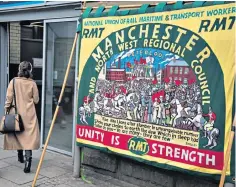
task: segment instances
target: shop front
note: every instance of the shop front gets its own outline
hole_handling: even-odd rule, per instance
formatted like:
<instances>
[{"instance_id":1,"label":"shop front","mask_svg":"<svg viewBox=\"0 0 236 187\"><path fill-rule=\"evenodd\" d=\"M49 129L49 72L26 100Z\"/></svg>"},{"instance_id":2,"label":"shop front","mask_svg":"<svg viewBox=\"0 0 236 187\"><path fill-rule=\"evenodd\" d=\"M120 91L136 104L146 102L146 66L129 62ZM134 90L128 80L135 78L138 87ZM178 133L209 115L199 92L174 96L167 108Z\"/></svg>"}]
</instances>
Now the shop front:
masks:
<instances>
[{"instance_id":1,"label":"shop front","mask_svg":"<svg viewBox=\"0 0 236 187\"><path fill-rule=\"evenodd\" d=\"M18 66L20 62L25 60L31 62L34 68L33 72L40 94L40 104L36 106L37 115L40 122L41 140L41 147L43 147L51 124L51 120L53 116L61 89L64 77L78 22L80 11L74 9L80 5L80 3L51 2L41 1L34 3L13 3L0 4L0 69L1 75L0 84L1 89L0 94L0 114L2 117L4 108L5 96L8 83L13 77L17 76ZM72 69L71 68L65 92L59 113L49 145L50 150L65 154L72 155L74 148L74 115L75 98L74 97L76 89L75 76L77 72L76 55L74 53Z\"/></svg>"}]
</instances>

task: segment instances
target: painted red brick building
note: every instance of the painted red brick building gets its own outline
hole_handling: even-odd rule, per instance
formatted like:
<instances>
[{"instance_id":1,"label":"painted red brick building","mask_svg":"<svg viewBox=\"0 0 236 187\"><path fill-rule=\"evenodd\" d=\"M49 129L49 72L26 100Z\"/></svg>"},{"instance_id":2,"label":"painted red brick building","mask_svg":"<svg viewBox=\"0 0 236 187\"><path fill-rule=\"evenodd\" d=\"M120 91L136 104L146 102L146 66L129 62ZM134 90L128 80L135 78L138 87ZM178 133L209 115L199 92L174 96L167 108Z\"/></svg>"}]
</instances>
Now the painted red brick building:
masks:
<instances>
[{"instance_id":1,"label":"painted red brick building","mask_svg":"<svg viewBox=\"0 0 236 187\"><path fill-rule=\"evenodd\" d=\"M195 80L196 78L196 77L192 69L191 68L185 61L181 60L172 60L167 66L166 64L166 68L162 70L162 77L164 81L166 78L170 78L169 79L172 84L175 80L179 80L184 84L188 84L188 80Z\"/></svg>"},{"instance_id":2,"label":"painted red brick building","mask_svg":"<svg viewBox=\"0 0 236 187\"><path fill-rule=\"evenodd\" d=\"M115 63L116 62L115 60L113 65L111 64L110 68L107 68L106 71L106 80L113 81L118 81L122 82L126 81L126 71L125 69L121 69L121 59L119 56L118 60L118 64L116 66Z\"/></svg>"},{"instance_id":3,"label":"painted red brick building","mask_svg":"<svg viewBox=\"0 0 236 187\"><path fill-rule=\"evenodd\" d=\"M111 69L107 69L106 72L106 80L113 81L126 81L126 73L125 69L119 69L113 68Z\"/></svg>"}]
</instances>

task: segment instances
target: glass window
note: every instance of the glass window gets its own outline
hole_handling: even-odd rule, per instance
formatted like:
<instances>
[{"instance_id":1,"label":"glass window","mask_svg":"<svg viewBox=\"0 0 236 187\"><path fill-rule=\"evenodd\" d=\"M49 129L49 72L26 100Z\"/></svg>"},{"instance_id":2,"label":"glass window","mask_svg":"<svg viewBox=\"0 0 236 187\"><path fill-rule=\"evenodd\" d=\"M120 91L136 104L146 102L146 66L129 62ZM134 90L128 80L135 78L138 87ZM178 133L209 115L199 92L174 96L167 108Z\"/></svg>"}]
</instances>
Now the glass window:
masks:
<instances>
[{"instance_id":1,"label":"glass window","mask_svg":"<svg viewBox=\"0 0 236 187\"><path fill-rule=\"evenodd\" d=\"M178 67L175 67L175 74L178 74Z\"/></svg>"},{"instance_id":2,"label":"glass window","mask_svg":"<svg viewBox=\"0 0 236 187\"><path fill-rule=\"evenodd\" d=\"M180 70L179 74L183 74L182 73L183 68L181 66L180 68L179 72Z\"/></svg>"},{"instance_id":3,"label":"glass window","mask_svg":"<svg viewBox=\"0 0 236 187\"><path fill-rule=\"evenodd\" d=\"M170 67L170 74L173 74L173 67Z\"/></svg>"},{"instance_id":4,"label":"glass window","mask_svg":"<svg viewBox=\"0 0 236 187\"><path fill-rule=\"evenodd\" d=\"M185 68L185 72L183 73L188 74L189 72L189 68Z\"/></svg>"},{"instance_id":5,"label":"glass window","mask_svg":"<svg viewBox=\"0 0 236 187\"><path fill-rule=\"evenodd\" d=\"M61 90L69 58L73 43L76 30L77 22L75 21L69 21L71 22L66 22L48 23L46 26L47 35L46 44L46 76L45 85L44 118L44 135L43 137L44 143L47 136L51 123L57 104ZM72 61L72 67L71 67L62 102L58 114L56 122L50 141L49 146L65 151L72 152L72 144L73 122L73 109L74 93L75 71L75 52Z\"/></svg>"}]
</instances>

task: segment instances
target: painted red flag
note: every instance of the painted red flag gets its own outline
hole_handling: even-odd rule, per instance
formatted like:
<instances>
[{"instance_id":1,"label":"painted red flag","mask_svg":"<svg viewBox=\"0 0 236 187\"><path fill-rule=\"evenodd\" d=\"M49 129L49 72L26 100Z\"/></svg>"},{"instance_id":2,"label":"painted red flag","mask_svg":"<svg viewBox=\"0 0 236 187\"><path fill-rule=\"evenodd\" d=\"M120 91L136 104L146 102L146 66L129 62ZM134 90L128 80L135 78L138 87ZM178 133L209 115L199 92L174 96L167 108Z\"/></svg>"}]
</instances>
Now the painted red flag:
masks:
<instances>
[{"instance_id":1,"label":"painted red flag","mask_svg":"<svg viewBox=\"0 0 236 187\"><path fill-rule=\"evenodd\" d=\"M195 79L189 79L188 82L189 86L190 85L195 83Z\"/></svg>"},{"instance_id":2,"label":"painted red flag","mask_svg":"<svg viewBox=\"0 0 236 187\"><path fill-rule=\"evenodd\" d=\"M157 84L157 80L155 78L152 82L152 84L156 85Z\"/></svg>"},{"instance_id":3,"label":"painted red flag","mask_svg":"<svg viewBox=\"0 0 236 187\"><path fill-rule=\"evenodd\" d=\"M164 82L167 83L171 82L170 81L170 79L171 78L168 77L164 78Z\"/></svg>"},{"instance_id":4,"label":"painted red flag","mask_svg":"<svg viewBox=\"0 0 236 187\"><path fill-rule=\"evenodd\" d=\"M117 94L107 93L106 92L106 97L110 99L114 98L116 95Z\"/></svg>"},{"instance_id":5,"label":"painted red flag","mask_svg":"<svg viewBox=\"0 0 236 187\"><path fill-rule=\"evenodd\" d=\"M159 96L162 96L164 99L165 95L165 91L164 90L160 90L162 91L159 91Z\"/></svg>"},{"instance_id":6,"label":"painted red flag","mask_svg":"<svg viewBox=\"0 0 236 187\"><path fill-rule=\"evenodd\" d=\"M152 96L152 100L154 103L156 98L159 99L159 97L157 96L159 96L157 92L153 94Z\"/></svg>"},{"instance_id":7,"label":"painted red flag","mask_svg":"<svg viewBox=\"0 0 236 187\"><path fill-rule=\"evenodd\" d=\"M160 96L162 96L164 100L165 96L165 92L166 91L162 90L160 91L159 91L153 94L152 97L152 101L154 102L157 97L157 101L160 102Z\"/></svg>"},{"instance_id":8,"label":"painted red flag","mask_svg":"<svg viewBox=\"0 0 236 187\"><path fill-rule=\"evenodd\" d=\"M109 97L109 93L105 93L104 96L104 97L108 98Z\"/></svg>"},{"instance_id":9,"label":"painted red flag","mask_svg":"<svg viewBox=\"0 0 236 187\"><path fill-rule=\"evenodd\" d=\"M125 94L127 94L127 91L125 87L124 86L120 86L120 90Z\"/></svg>"},{"instance_id":10,"label":"painted red flag","mask_svg":"<svg viewBox=\"0 0 236 187\"><path fill-rule=\"evenodd\" d=\"M93 101L93 99L88 96L85 96L83 99L84 103L89 103Z\"/></svg>"},{"instance_id":11,"label":"painted red flag","mask_svg":"<svg viewBox=\"0 0 236 187\"><path fill-rule=\"evenodd\" d=\"M130 62L126 62L128 63L126 64L128 68L131 68L131 63Z\"/></svg>"},{"instance_id":12,"label":"painted red flag","mask_svg":"<svg viewBox=\"0 0 236 187\"><path fill-rule=\"evenodd\" d=\"M175 80L175 84L178 86L182 84L183 83L179 80Z\"/></svg>"},{"instance_id":13,"label":"painted red flag","mask_svg":"<svg viewBox=\"0 0 236 187\"><path fill-rule=\"evenodd\" d=\"M146 59L145 59L141 57L140 60L140 64L146 64Z\"/></svg>"}]
</instances>

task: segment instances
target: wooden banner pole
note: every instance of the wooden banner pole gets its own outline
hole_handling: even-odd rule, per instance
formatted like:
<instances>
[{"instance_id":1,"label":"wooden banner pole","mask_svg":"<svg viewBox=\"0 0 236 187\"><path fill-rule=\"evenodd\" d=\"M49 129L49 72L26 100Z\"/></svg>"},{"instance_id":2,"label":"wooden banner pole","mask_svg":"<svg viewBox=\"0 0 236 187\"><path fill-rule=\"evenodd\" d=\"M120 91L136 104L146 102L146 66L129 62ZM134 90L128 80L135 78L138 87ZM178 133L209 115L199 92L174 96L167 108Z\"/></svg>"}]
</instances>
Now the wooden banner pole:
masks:
<instances>
[{"instance_id":1,"label":"wooden banner pole","mask_svg":"<svg viewBox=\"0 0 236 187\"><path fill-rule=\"evenodd\" d=\"M221 176L219 187L223 187L224 185L226 173L228 166L229 159L231 155L230 152L231 154L231 150L234 138L235 132L233 129L236 127L236 115L235 113L233 124L233 128L230 133L228 145L227 150L225 156L224 165Z\"/></svg>"},{"instance_id":2,"label":"wooden banner pole","mask_svg":"<svg viewBox=\"0 0 236 187\"><path fill-rule=\"evenodd\" d=\"M32 185L32 187L35 187L36 182L41 168L42 164L49 142L52 132L58 113L60 106L61 101L63 96L67 81L69 74L70 69L72 62L74 51L75 50L78 37L78 33L76 33L74 40L74 41L71 52L69 60L67 67L66 73L65 75L63 84L60 95L56 109L54 113L53 119L50 127L49 131L44 147L39 163L37 169Z\"/></svg>"}]
</instances>

